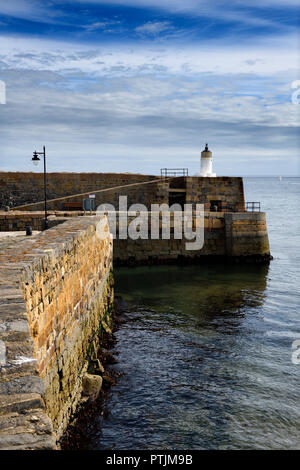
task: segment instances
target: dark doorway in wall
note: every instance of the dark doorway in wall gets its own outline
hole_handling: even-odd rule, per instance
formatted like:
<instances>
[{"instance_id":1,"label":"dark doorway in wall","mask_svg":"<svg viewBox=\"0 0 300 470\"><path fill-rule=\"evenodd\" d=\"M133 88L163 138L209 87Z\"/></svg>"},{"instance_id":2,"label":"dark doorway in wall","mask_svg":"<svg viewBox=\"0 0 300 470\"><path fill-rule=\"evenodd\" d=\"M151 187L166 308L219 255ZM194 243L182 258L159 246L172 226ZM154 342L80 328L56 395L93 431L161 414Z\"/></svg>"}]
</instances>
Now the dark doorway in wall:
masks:
<instances>
[{"instance_id":1,"label":"dark doorway in wall","mask_svg":"<svg viewBox=\"0 0 300 470\"><path fill-rule=\"evenodd\" d=\"M173 205L174 204L178 204L181 206L182 210L184 209L184 205L186 202L186 192L175 192L170 191L169 194L169 206Z\"/></svg>"},{"instance_id":2,"label":"dark doorway in wall","mask_svg":"<svg viewBox=\"0 0 300 470\"><path fill-rule=\"evenodd\" d=\"M71 211L81 211L82 209L82 202L65 202L64 205L64 210Z\"/></svg>"},{"instance_id":3,"label":"dark doorway in wall","mask_svg":"<svg viewBox=\"0 0 300 470\"><path fill-rule=\"evenodd\" d=\"M222 210L221 205L222 201L220 200L211 200L210 203L210 211L213 212L221 211Z\"/></svg>"}]
</instances>

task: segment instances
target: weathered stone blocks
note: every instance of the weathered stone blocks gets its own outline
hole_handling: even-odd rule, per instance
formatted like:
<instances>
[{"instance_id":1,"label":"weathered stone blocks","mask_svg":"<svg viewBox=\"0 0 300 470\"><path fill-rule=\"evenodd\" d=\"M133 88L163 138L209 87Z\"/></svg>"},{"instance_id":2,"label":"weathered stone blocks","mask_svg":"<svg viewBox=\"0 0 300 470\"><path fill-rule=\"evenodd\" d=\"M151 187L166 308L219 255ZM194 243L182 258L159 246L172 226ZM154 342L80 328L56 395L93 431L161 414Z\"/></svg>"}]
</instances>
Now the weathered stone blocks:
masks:
<instances>
[{"instance_id":1,"label":"weathered stone blocks","mask_svg":"<svg viewBox=\"0 0 300 470\"><path fill-rule=\"evenodd\" d=\"M231 213L225 214L225 226L226 236L227 252L228 256L245 257L253 256L270 257L270 251L268 235L266 223L266 217L265 213L259 212L248 212L244 213Z\"/></svg>"},{"instance_id":2,"label":"weathered stone blocks","mask_svg":"<svg viewBox=\"0 0 300 470\"><path fill-rule=\"evenodd\" d=\"M85 374L83 378L82 384L83 388L83 395L89 397L90 400L94 401L98 396L102 386L102 380L103 380L101 376L92 374Z\"/></svg>"},{"instance_id":3,"label":"weathered stone blocks","mask_svg":"<svg viewBox=\"0 0 300 470\"><path fill-rule=\"evenodd\" d=\"M103 240L98 239L96 228L99 218L76 218L29 239L25 237L14 244L11 240L0 254L0 344L1 348L0 397L0 448L33 449L55 448L55 442L63 432L67 425L70 417L75 410L82 394L82 380L87 370L89 345L97 334L100 323L106 316L111 307L113 296L112 278L110 273L112 262L112 241L110 236ZM20 413L26 415L17 431L12 427L1 426L1 416L6 417L9 423L19 418Z\"/></svg>"}]
</instances>

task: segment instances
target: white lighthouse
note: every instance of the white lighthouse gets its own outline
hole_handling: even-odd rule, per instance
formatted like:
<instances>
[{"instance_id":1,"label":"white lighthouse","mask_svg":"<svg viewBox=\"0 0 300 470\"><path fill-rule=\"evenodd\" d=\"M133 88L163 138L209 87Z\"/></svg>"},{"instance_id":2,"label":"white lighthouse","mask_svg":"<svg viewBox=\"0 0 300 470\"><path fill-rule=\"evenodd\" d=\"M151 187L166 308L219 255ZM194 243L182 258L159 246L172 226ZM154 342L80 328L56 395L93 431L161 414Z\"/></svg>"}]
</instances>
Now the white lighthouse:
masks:
<instances>
[{"instance_id":1,"label":"white lighthouse","mask_svg":"<svg viewBox=\"0 0 300 470\"><path fill-rule=\"evenodd\" d=\"M208 144L206 144L205 148L201 153L201 159L200 176L205 177L214 177L217 175L216 174L212 172L212 153L208 148Z\"/></svg>"}]
</instances>

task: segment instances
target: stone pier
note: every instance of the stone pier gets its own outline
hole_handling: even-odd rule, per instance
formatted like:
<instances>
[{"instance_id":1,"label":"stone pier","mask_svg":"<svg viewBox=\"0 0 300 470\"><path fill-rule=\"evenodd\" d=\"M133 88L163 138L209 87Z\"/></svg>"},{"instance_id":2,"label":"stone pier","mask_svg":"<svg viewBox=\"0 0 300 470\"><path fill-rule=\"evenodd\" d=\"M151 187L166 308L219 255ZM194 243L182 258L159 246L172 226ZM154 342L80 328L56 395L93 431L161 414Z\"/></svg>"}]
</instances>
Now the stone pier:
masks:
<instances>
[{"instance_id":1,"label":"stone pier","mask_svg":"<svg viewBox=\"0 0 300 470\"><path fill-rule=\"evenodd\" d=\"M0 449L55 449L57 441L64 431L81 398L83 378L87 370L89 349L96 337L102 323L107 324L113 301L112 260L112 241L108 231L107 220L102 221L108 236L101 240L97 237L96 228L100 218L74 218L58 226L32 237L5 237L0 240Z\"/></svg>"}]
</instances>

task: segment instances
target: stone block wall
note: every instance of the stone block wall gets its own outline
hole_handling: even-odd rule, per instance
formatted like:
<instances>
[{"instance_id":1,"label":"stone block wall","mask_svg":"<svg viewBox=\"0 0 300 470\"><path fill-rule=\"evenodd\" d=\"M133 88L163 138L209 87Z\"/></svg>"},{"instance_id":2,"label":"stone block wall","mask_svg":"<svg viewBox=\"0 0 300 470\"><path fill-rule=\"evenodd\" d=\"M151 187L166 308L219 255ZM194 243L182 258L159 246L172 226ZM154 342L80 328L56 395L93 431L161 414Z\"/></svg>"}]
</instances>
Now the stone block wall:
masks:
<instances>
[{"instance_id":1,"label":"stone block wall","mask_svg":"<svg viewBox=\"0 0 300 470\"><path fill-rule=\"evenodd\" d=\"M175 260L179 257L189 259L195 259L206 256L247 257L245 256L260 257L269 256L270 250L265 213L258 213L244 212L238 213L216 212L205 212L205 244L201 251L185 251L185 240L151 240L149 234L149 240L114 240L114 259L117 264L125 264L133 262L161 262L165 259ZM43 213L25 212L18 212L13 211L9 213L0 212L0 231L8 227L8 221L14 220L19 229L25 230L27 223L31 216L36 220L43 217ZM53 211L51 223L55 225L71 217L84 216L84 212L67 212ZM42 226L42 219L35 226Z\"/></svg>"},{"instance_id":2,"label":"stone block wall","mask_svg":"<svg viewBox=\"0 0 300 470\"><path fill-rule=\"evenodd\" d=\"M222 208L226 211L239 212L243 212L245 209L245 205L243 181L242 177L186 177L187 202L194 203L204 203L206 212L210 210L210 200L217 200L221 201Z\"/></svg>"},{"instance_id":3,"label":"stone block wall","mask_svg":"<svg viewBox=\"0 0 300 470\"><path fill-rule=\"evenodd\" d=\"M47 173L47 195L48 199L52 199L70 195L83 193L112 187L157 180L158 176L150 175L119 173ZM32 203L44 200L44 186L43 173L19 172L0 172L0 207L7 206L10 202L12 207L28 203ZM129 205L137 202L148 203L150 197L157 193L157 190L153 191L152 182L150 185L128 188L124 191L118 190L114 192L96 193L96 207L103 202L116 204L118 201L118 193L128 195ZM87 195L48 204L48 209L65 210L68 202L77 202L82 203L83 198L89 196ZM43 203L38 206L30 206L30 210L41 210L43 207Z\"/></svg>"},{"instance_id":4,"label":"stone block wall","mask_svg":"<svg viewBox=\"0 0 300 470\"><path fill-rule=\"evenodd\" d=\"M4 212L6 211L0 211L0 232L19 231L25 231L27 226L31 226L33 231L40 231L44 230L44 212L38 211L34 212L14 211ZM63 213L57 217L50 214L48 218L48 227L51 228L57 225L66 221L68 216L78 216L80 214L78 212L73 212L71 213ZM82 215L81 211L80 215Z\"/></svg>"},{"instance_id":5,"label":"stone block wall","mask_svg":"<svg viewBox=\"0 0 300 470\"><path fill-rule=\"evenodd\" d=\"M0 450L41 449L46 450L55 449L55 439L53 435L53 428L51 420L45 412L45 403L43 398L45 391L44 383L37 373L37 363L34 357L34 349L33 340L30 334L25 299L18 282L22 273L23 266L8 263L4 267L2 259L0 271ZM14 249L13 246L6 245L5 249L9 251Z\"/></svg>"},{"instance_id":6,"label":"stone block wall","mask_svg":"<svg viewBox=\"0 0 300 470\"><path fill-rule=\"evenodd\" d=\"M228 256L238 257L259 255L268 257L270 254L270 249L266 221L266 214L261 212L249 212L245 213L231 213L225 214L225 223L226 243Z\"/></svg>"},{"instance_id":7,"label":"stone block wall","mask_svg":"<svg viewBox=\"0 0 300 470\"><path fill-rule=\"evenodd\" d=\"M214 178L194 177L184 177L161 179L153 175L149 175L118 173L48 173L47 178L47 195L48 199L60 198L65 196L88 192L91 193L95 192L95 207L103 203L113 204L117 211L119 202L119 195L128 197L128 206L137 203L144 204L149 210L152 203L160 204L165 203L169 204L169 193L179 190L184 191L185 203L205 203L205 210L210 211L210 201L215 200L220 201L220 207L222 211L243 212L245 208L243 181L241 177L218 177ZM43 174L37 173L0 172L0 208L10 204L12 208L22 204L38 202L44 200L43 185ZM48 210L66 210L70 204L81 209L83 198L87 198L88 194L84 196L80 196L48 203ZM22 210L43 210L43 202L38 205L22 207ZM96 190L103 190L114 187L117 189L97 193ZM118 187L119 186L133 185L122 188Z\"/></svg>"},{"instance_id":8,"label":"stone block wall","mask_svg":"<svg viewBox=\"0 0 300 470\"><path fill-rule=\"evenodd\" d=\"M106 324L113 300L112 269L112 241L109 235L106 217L102 218L108 236L101 241L95 232L100 217L73 218L34 237L25 237L18 240L7 239L0 244L0 353L1 368L0 377L0 448L30 449L55 448L55 442L62 434L81 397L83 375L87 369L89 346L96 340L102 321Z\"/></svg>"},{"instance_id":9,"label":"stone block wall","mask_svg":"<svg viewBox=\"0 0 300 470\"><path fill-rule=\"evenodd\" d=\"M270 257L270 250L266 222L265 213L221 213L206 212L204 218L204 246L199 250L186 250L186 239L178 240L174 239L173 233L171 227L171 238L168 240L161 239L157 240L150 239L150 234L148 240L139 239L135 240L128 239L124 240L118 238L114 240L114 262L115 266L121 265L152 264L186 262L202 262L212 258L217 259L259 261L269 261Z\"/></svg>"},{"instance_id":10,"label":"stone block wall","mask_svg":"<svg viewBox=\"0 0 300 470\"><path fill-rule=\"evenodd\" d=\"M171 239L162 239L161 233L163 222L162 217L159 218L160 239L155 240L151 238L149 230L149 238L145 240L141 239L133 240L129 238L125 240L119 239L117 230L117 237L114 241L114 265L117 266L145 264L154 264L182 262L184 260L187 262L196 262L208 256L218 258L226 255L225 222L223 213L205 213L204 220L204 247L200 250L186 250L186 244L190 240L182 239L174 239L174 222L173 213L171 213L170 231ZM193 221L193 230L195 230L195 218ZM150 214L149 216L149 228L150 226Z\"/></svg>"}]
</instances>

